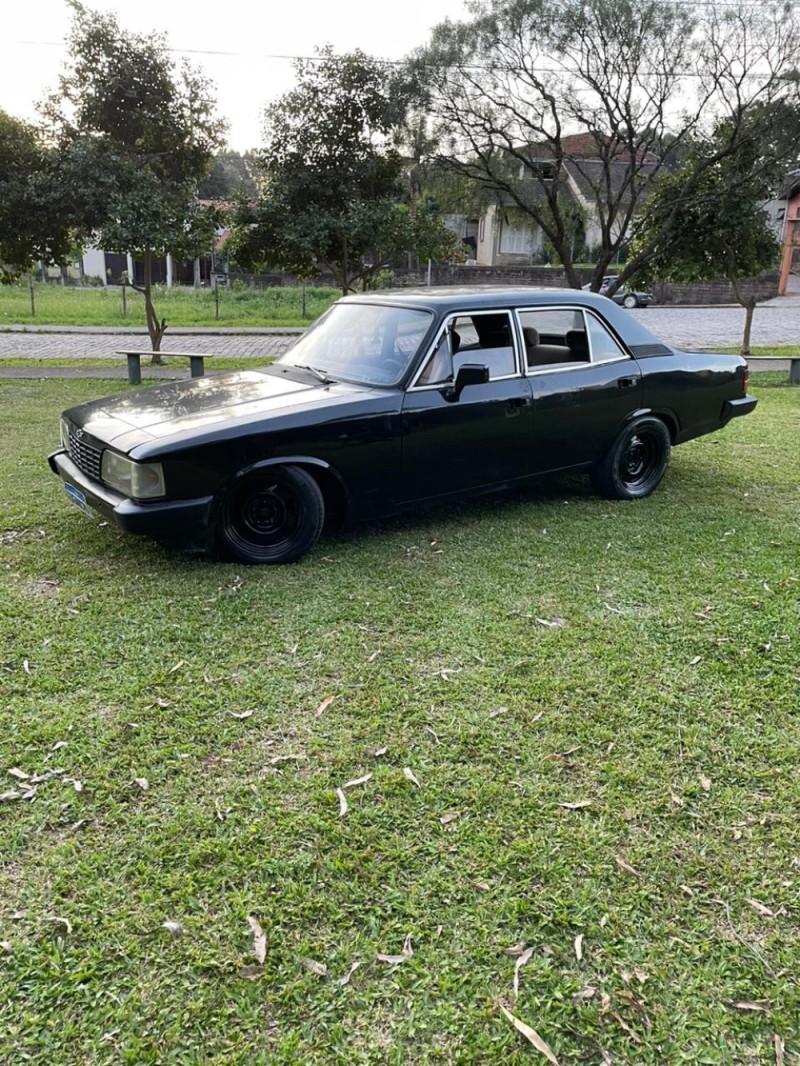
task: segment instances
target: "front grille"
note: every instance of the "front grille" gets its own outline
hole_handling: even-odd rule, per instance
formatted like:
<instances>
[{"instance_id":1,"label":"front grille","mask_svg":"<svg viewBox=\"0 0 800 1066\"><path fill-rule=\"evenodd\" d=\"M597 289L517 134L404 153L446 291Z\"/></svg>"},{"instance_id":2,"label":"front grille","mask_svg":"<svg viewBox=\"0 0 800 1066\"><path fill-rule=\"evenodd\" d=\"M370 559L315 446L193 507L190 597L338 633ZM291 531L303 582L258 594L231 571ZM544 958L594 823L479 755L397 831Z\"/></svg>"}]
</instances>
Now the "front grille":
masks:
<instances>
[{"instance_id":1,"label":"front grille","mask_svg":"<svg viewBox=\"0 0 800 1066\"><path fill-rule=\"evenodd\" d=\"M86 475L95 481L101 481L101 460L102 450L93 446L86 441L82 431L70 425L69 430L69 455L77 467Z\"/></svg>"}]
</instances>

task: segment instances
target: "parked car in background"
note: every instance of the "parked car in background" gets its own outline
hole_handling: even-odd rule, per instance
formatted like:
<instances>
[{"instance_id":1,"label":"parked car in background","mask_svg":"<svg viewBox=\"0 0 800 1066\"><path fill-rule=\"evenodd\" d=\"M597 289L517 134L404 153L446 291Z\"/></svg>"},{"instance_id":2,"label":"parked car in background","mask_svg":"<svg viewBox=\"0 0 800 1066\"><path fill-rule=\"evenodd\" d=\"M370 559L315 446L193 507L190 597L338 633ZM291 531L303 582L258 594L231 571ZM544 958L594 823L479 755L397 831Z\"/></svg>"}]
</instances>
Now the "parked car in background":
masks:
<instances>
[{"instance_id":1,"label":"parked car in background","mask_svg":"<svg viewBox=\"0 0 800 1066\"><path fill-rule=\"evenodd\" d=\"M748 367L740 356L682 352L663 343L617 305L597 294L550 289L446 289L357 295L338 300L280 359L262 369L222 374L149 387L72 407L61 417L61 447L49 456L50 467L63 481L68 498L84 511L99 513L129 532L147 534L162 542L251 563L284 563L299 559L314 546L326 523L368 519L474 494L523 485L545 473L586 470L601 495L625 501L647 497L663 479L672 446L718 430L757 405L748 392Z\"/></svg>"},{"instance_id":2,"label":"parked car in background","mask_svg":"<svg viewBox=\"0 0 800 1066\"><path fill-rule=\"evenodd\" d=\"M615 303L628 309L640 307L646 307L653 302L653 294L649 292L624 288L617 291L610 297ZM599 291L600 295L607 295L608 288L618 280L618 275L608 275L603 277L603 282ZM583 285L583 291L591 291L591 285Z\"/></svg>"}]
</instances>

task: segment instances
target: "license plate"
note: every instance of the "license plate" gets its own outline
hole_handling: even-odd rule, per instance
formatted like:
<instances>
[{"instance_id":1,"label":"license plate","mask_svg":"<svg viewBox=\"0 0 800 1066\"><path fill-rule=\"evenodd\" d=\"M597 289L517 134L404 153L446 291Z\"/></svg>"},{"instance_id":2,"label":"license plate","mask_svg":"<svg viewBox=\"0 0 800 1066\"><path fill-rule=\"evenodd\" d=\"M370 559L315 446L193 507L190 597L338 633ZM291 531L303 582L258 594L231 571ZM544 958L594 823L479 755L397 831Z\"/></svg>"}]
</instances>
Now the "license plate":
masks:
<instances>
[{"instance_id":1,"label":"license plate","mask_svg":"<svg viewBox=\"0 0 800 1066\"><path fill-rule=\"evenodd\" d=\"M91 510L87 502L85 495L78 489L69 483L65 483L65 490L70 500L81 510L87 515L91 515Z\"/></svg>"}]
</instances>

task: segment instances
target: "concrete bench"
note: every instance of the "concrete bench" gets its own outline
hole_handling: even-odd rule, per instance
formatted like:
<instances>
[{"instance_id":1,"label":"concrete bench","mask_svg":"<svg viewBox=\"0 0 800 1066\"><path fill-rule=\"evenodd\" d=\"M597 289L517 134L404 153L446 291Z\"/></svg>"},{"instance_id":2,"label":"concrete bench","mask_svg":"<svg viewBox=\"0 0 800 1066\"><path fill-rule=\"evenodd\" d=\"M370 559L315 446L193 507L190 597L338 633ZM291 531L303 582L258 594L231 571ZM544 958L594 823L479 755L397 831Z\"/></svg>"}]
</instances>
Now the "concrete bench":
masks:
<instances>
[{"instance_id":1,"label":"concrete bench","mask_svg":"<svg viewBox=\"0 0 800 1066\"><path fill-rule=\"evenodd\" d=\"M128 380L130 384L141 384L141 357L150 357L154 354L150 351L117 350L117 354L126 356L127 362ZM160 351L159 356L167 358L181 357L189 359L191 377L195 378L204 376L204 359L208 356L197 353L175 352Z\"/></svg>"},{"instance_id":2,"label":"concrete bench","mask_svg":"<svg viewBox=\"0 0 800 1066\"><path fill-rule=\"evenodd\" d=\"M800 385L800 356L777 355L771 356L748 356L747 361L751 370L780 370L787 362L789 366L789 384Z\"/></svg>"}]
</instances>

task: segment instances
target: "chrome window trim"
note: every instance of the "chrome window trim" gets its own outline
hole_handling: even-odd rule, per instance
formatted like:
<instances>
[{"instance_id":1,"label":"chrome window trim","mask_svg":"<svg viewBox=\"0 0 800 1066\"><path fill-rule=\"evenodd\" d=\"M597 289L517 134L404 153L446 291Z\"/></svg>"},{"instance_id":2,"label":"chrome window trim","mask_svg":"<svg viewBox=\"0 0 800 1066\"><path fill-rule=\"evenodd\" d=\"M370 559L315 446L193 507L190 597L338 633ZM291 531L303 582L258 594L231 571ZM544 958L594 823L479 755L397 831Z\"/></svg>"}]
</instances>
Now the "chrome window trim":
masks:
<instances>
[{"instance_id":1,"label":"chrome window trim","mask_svg":"<svg viewBox=\"0 0 800 1066\"><path fill-rule=\"evenodd\" d=\"M522 359L522 350L519 339L521 335L518 331L518 324L515 319L514 309L510 308L489 309L472 311L466 310L451 313L444 319L440 329L436 334L406 391L410 392L440 390L447 387L449 383L445 382L418 385L418 381L434 351L439 344L450 322L460 317L474 317L504 313L508 316L516 371L511 374L490 378L490 382L516 379L526 377L525 373L520 369L526 361Z\"/></svg>"}]
</instances>

